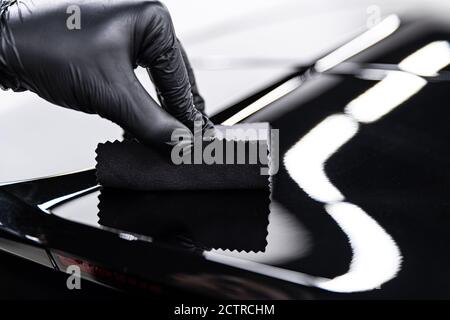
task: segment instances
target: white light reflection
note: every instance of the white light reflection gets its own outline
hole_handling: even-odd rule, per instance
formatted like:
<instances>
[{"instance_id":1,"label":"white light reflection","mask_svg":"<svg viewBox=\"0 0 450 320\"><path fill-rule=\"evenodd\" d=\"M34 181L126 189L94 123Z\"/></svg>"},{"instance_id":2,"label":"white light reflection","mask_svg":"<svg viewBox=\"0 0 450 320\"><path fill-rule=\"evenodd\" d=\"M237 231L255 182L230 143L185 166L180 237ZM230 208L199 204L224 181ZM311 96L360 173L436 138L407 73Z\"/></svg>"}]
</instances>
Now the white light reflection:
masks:
<instances>
[{"instance_id":1,"label":"white light reflection","mask_svg":"<svg viewBox=\"0 0 450 320\"><path fill-rule=\"evenodd\" d=\"M397 15L390 15L375 26L351 41L335 50L315 63L314 68L316 72L325 72L372 46L394 33L399 27L401 22ZM243 120L293 91L303 83L300 78L294 78L270 92L261 98L222 123L224 126L233 125Z\"/></svg>"},{"instance_id":2,"label":"white light reflection","mask_svg":"<svg viewBox=\"0 0 450 320\"><path fill-rule=\"evenodd\" d=\"M38 206L39 209L48 214L51 214L51 209L65 202L66 201L76 198L80 196L100 189L100 186L93 186L95 187L88 188L80 191L51 200L46 202L39 205Z\"/></svg>"},{"instance_id":3,"label":"white light reflection","mask_svg":"<svg viewBox=\"0 0 450 320\"><path fill-rule=\"evenodd\" d=\"M120 238L125 240L132 241L136 241L140 239L134 235L128 233L120 232L119 235Z\"/></svg>"},{"instance_id":4,"label":"white light reflection","mask_svg":"<svg viewBox=\"0 0 450 320\"><path fill-rule=\"evenodd\" d=\"M396 108L416 94L426 86L427 81L417 75L428 76L435 76L441 70L450 64L450 44L446 41L437 41L429 44L415 52L406 58L399 64L399 68L408 72L396 71L389 72L386 77L364 93L349 103L345 109L345 113L350 115L360 122L365 123L370 123L378 120Z\"/></svg>"},{"instance_id":5,"label":"white light reflection","mask_svg":"<svg viewBox=\"0 0 450 320\"><path fill-rule=\"evenodd\" d=\"M26 238L34 242L40 243L41 241L39 238L28 235L25 235L25 239Z\"/></svg>"},{"instance_id":6,"label":"white light reflection","mask_svg":"<svg viewBox=\"0 0 450 320\"><path fill-rule=\"evenodd\" d=\"M400 27L400 18L396 15L390 15L378 24L361 35L318 61L315 66L315 69L319 72L323 72L327 71L355 55L370 47L394 33Z\"/></svg>"},{"instance_id":7,"label":"white light reflection","mask_svg":"<svg viewBox=\"0 0 450 320\"><path fill-rule=\"evenodd\" d=\"M350 203L342 202L326 205L326 210L347 235L352 246L353 258L348 272L333 279L323 278L260 263L239 257L232 257L213 251L203 253L204 257L209 260L291 282L308 286L313 286L330 291L344 293L365 291L377 288L382 284L395 277L400 269L401 261L401 254L393 239L385 231L381 226L360 208Z\"/></svg>"},{"instance_id":8,"label":"white light reflection","mask_svg":"<svg viewBox=\"0 0 450 320\"><path fill-rule=\"evenodd\" d=\"M427 84L426 80L418 76L412 74L396 71L398 72L389 72L386 77L371 88L355 99L350 102L345 109L345 113L351 116L358 121L364 123L370 123L378 120L406 101L421 90Z\"/></svg>"},{"instance_id":9,"label":"white light reflection","mask_svg":"<svg viewBox=\"0 0 450 320\"><path fill-rule=\"evenodd\" d=\"M202 254L207 260L216 262L222 264L249 271L290 282L299 284L307 286L314 286L318 282L324 281L319 278L295 271L288 270L281 268L244 259L240 258L232 257L221 254L214 252L210 252L206 251Z\"/></svg>"},{"instance_id":10,"label":"white light reflection","mask_svg":"<svg viewBox=\"0 0 450 320\"><path fill-rule=\"evenodd\" d=\"M353 257L349 272L334 279L317 279L313 282L315 286L335 292L343 292L364 291L374 289L395 276L400 268L401 260L401 254L396 244L378 223L361 209L349 203L344 203L345 198L337 188L331 183L326 174L324 168L327 161L334 154L358 132L359 124L351 117L344 114L339 114L328 117L309 132L285 154L284 163L287 171L293 180L314 200L327 204L325 208L347 236L352 247Z\"/></svg>"},{"instance_id":11,"label":"white light reflection","mask_svg":"<svg viewBox=\"0 0 450 320\"><path fill-rule=\"evenodd\" d=\"M344 202L325 205L326 210L348 237L353 251L353 257L349 271L345 274L330 280L318 281L317 286L323 289L336 292L352 292L363 291L377 287L395 277L400 269L401 261L402 260L400 251L395 242L378 223L359 207L353 204Z\"/></svg>"},{"instance_id":12,"label":"white light reflection","mask_svg":"<svg viewBox=\"0 0 450 320\"><path fill-rule=\"evenodd\" d=\"M258 100L248 106L228 119L222 123L222 125L229 126L234 125L243 120L272 103L285 96L296 89L300 86L302 82L300 78L297 77L290 80L268 93Z\"/></svg>"},{"instance_id":13,"label":"white light reflection","mask_svg":"<svg viewBox=\"0 0 450 320\"><path fill-rule=\"evenodd\" d=\"M417 75L434 75L450 63L449 44L438 41L417 51L402 61L401 67L405 72L388 72L386 77L370 89L347 105L345 110L346 114L334 115L324 120L307 134L285 154L284 164L288 172L296 183L315 200L324 203L326 211L336 222L349 239L353 254L348 272L333 279L326 279L233 257L229 257L213 252L204 252L207 259L299 284L314 286L330 291L346 293L374 290L395 277L400 270L402 261L401 252L394 240L375 220L360 207L344 201L344 196L329 180L324 171L325 162L357 133L359 125L357 121L364 123L374 122L405 102L425 86L427 81ZM310 170L305 170L302 165Z\"/></svg>"},{"instance_id":14,"label":"white light reflection","mask_svg":"<svg viewBox=\"0 0 450 320\"><path fill-rule=\"evenodd\" d=\"M326 203L331 202L343 201L344 197L341 193L330 181L326 175L324 168L325 162L357 133L359 125L355 120L348 116L343 114L329 116L307 134L286 153L284 159L285 167L289 174L306 193L315 200Z\"/></svg>"},{"instance_id":15,"label":"white light reflection","mask_svg":"<svg viewBox=\"0 0 450 320\"><path fill-rule=\"evenodd\" d=\"M446 67L450 64L450 43L446 41L436 41L431 43L419 50L414 53L405 59L399 64L399 69L422 76L436 76L438 72Z\"/></svg>"},{"instance_id":16,"label":"white light reflection","mask_svg":"<svg viewBox=\"0 0 450 320\"><path fill-rule=\"evenodd\" d=\"M348 272L333 279L316 280L315 285L323 289L338 292L354 292L371 290L379 287L384 283L394 278L400 269L402 260L401 253L397 245L390 235L372 218L361 208L353 204L346 202L341 193L331 184L323 169L326 162L340 147L354 136L356 132L352 135L348 121L342 121L342 125L330 125L330 117L318 125L301 139L297 144L286 153L284 162L288 172L301 188L314 199L325 204L325 208L328 213L336 222L347 236L352 247L353 257ZM450 48L447 42L438 41L430 44L410 55L400 63L402 69L411 73L400 71L389 72L384 79L348 104L345 109L345 113L355 121L362 123L370 123L378 120L408 100L426 86L427 81L415 74L428 75L434 75L450 63ZM325 144L327 151L314 151L313 146L322 149ZM296 166L306 165L309 170L300 169ZM336 134L337 138L329 138Z\"/></svg>"}]
</instances>

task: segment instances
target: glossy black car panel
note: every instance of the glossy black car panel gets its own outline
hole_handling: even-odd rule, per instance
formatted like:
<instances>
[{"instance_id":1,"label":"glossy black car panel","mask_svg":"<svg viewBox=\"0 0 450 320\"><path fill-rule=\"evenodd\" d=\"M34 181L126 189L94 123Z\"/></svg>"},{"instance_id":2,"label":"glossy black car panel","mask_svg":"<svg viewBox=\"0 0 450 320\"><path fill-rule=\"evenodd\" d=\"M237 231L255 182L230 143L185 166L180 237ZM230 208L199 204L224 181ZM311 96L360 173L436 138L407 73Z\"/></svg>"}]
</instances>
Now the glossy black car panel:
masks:
<instances>
[{"instance_id":1,"label":"glossy black car panel","mask_svg":"<svg viewBox=\"0 0 450 320\"><path fill-rule=\"evenodd\" d=\"M324 72L317 72L314 67L301 69L246 100L215 116L215 122L222 122L242 113L241 121L267 121L280 132L280 162L278 174L272 177L272 195L253 193L141 193L119 190L104 190L96 186L95 171L88 171L0 187L1 249L62 271L73 263L80 266L86 278L125 290L157 293L175 289L204 294L212 297L302 299L327 298L450 298L450 260L447 253L450 202L446 192L450 183L448 142L450 137L448 104L450 83L447 72L450 61L450 27L409 23L350 60L352 67L341 73L342 63ZM277 97L268 106L258 107L262 97L269 101L272 96ZM187 207L193 214L189 217L179 215L180 207ZM193 197L206 202L204 207L195 207Z\"/></svg>"}]
</instances>

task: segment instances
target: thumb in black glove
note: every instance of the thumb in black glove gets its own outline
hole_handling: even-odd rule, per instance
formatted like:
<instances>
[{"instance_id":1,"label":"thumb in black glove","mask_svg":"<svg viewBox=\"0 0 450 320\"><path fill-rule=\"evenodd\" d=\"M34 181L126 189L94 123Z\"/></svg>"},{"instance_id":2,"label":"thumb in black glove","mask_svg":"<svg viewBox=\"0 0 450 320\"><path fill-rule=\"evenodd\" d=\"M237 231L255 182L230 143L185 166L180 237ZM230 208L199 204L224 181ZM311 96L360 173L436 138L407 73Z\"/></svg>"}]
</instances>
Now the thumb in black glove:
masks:
<instances>
[{"instance_id":1,"label":"thumb in black glove","mask_svg":"<svg viewBox=\"0 0 450 320\"><path fill-rule=\"evenodd\" d=\"M69 108L89 113L95 113L118 124L146 144L168 143L175 129L193 129L195 119L202 117L204 128L212 128L212 123L195 107L192 82L195 94L199 96L189 64L178 40L168 10L159 1L107 0L88 1L78 0L40 1L24 0L16 1L0 0L1 19L0 38L0 84L16 91L31 90L50 102ZM150 97L132 71L139 65L148 69L160 95L164 110ZM77 5L81 14L81 29L70 30L67 26L67 7ZM1 9L6 4L7 9Z\"/></svg>"}]
</instances>

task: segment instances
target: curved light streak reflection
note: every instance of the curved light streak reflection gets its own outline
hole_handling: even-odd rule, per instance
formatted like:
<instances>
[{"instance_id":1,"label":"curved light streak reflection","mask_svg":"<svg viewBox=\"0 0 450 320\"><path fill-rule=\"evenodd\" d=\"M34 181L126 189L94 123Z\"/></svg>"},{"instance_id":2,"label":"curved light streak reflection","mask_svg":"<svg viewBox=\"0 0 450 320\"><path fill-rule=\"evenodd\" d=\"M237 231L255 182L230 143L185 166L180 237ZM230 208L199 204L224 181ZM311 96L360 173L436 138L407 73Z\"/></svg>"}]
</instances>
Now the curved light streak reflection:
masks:
<instances>
[{"instance_id":1,"label":"curved light streak reflection","mask_svg":"<svg viewBox=\"0 0 450 320\"><path fill-rule=\"evenodd\" d=\"M312 198L325 204L325 209L347 236L353 252L353 256L348 272L333 279L325 279L316 281L316 286L328 290L338 292L352 292L372 290L379 287L396 276L401 267L402 259L400 250L391 236L372 218L361 208L348 202L344 202L345 198L340 192L330 181L324 171L326 161L356 134L358 123L373 123L394 110L423 89L427 85L427 80L415 74L428 75L434 75L450 64L450 44L445 41L438 41L429 44L407 57L398 66L408 72L400 71L389 72L386 77L371 88L350 102L345 109L346 116L342 115L335 115L326 119L309 132L286 153L284 164L292 179ZM296 167L306 165L305 169Z\"/></svg>"},{"instance_id":2,"label":"curved light streak reflection","mask_svg":"<svg viewBox=\"0 0 450 320\"><path fill-rule=\"evenodd\" d=\"M330 291L341 292L367 291L376 288L396 276L401 264L401 254L395 242L378 223L360 208L352 204L344 202L345 198L339 190L331 183L324 170L325 165L329 158L334 154L358 132L359 124L351 117L344 114L339 114L328 117L309 132L286 153L284 160L285 168L292 178L311 198L326 205L325 208L346 235L352 248L353 256L349 271L344 275L331 279L322 279L315 282L316 286Z\"/></svg>"},{"instance_id":3,"label":"curved light streak reflection","mask_svg":"<svg viewBox=\"0 0 450 320\"><path fill-rule=\"evenodd\" d=\"M342 114L329 116L319 124L306 135L285 154L284 161L285 167L289 174L306 193L312 198L317 201L326 203L331 202L343 201L344 197L341 193L330 181L326 175L324 167L325 163L337 150L351 139L358 131L359 126L357 122L349 116Z\"/></svg>"},{"instance_id":4,"label":"curved light streak reflection","mask_svg":"<svg viewBox=\"0 0 450 320\"><path fill-rule=\"evenodd\" d=\"M400 269L402 259L400 251L394 240L378 223L359 207L353 204L345 202L327 204L325 208L329 215L333 218L348 237L353 251L353 258L347 273L330 280L318 281L317 286L323 289L336 292L355 292L375 288L395 277Z\"/></svg>"},{"instance_id":5,"label":"curved light streak reflection","mask_svg":"<svg viewBox=\"0 0 450 320\"><path fill-rule=\"evenodd\" d=\"M295 283L322 288L331 291L345 293L366 291L376 289L396 276L401 268L402 258L400 250L392 237L367 213L360 207L345 201L344 195L334 186L326 175L324 168L330 157L355 136L361 124L377 121L418 93L428 82L419 76L434 75L450 64L450 46L448 42L438 41L428 45L412 54L402 61L399 66L403 71L388 72L386 77L346 106L345 113L331 116L325 119L303 137L285 154L284 163L287 171L295 182L312 198L324 204L324 208L346 235L351 246L353 255L348 272L332 279L321 278L298 272L247 260L242 257L232 257L214 252L203 252L206 259ZM396 29L396 17L389 21L393 30ZM322 62L322 68L333 64Z\"/></svg>"}]
</instances>

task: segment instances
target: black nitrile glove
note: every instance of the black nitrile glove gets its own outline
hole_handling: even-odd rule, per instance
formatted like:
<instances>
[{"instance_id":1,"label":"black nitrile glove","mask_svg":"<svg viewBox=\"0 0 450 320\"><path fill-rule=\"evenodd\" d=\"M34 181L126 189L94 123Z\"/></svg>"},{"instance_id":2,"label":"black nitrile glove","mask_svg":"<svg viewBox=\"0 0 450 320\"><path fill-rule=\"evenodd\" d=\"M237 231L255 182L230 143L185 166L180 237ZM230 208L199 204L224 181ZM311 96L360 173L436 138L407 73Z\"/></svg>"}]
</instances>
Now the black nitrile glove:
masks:
<instances>
[{"instance_id":1,"label":"black nitrile glove","mask_svg":"<svg viewBox=\"0 0 450 320\"><path fill-rule=\"evenodd\" d=\"M72 0L0 0L1 22L0 45L0 84L16 91L31 90L50 102L69 108L89 113L95 113L118 124L145 144L159 145L170 141L172 132L176 129L192 129L194 120L202 118L204 129L212 127L212 123L195 107L194 100L202 110L205 105L196 87L194 77L186 56L176 36L169 12L160 2L137 0L98 0L94 1ZM132 71L139 65L148 69L160 95L164 110L150 97ZM66 23L71 15L67 9L78 7L80 14L79 29L71 27Z\"/></svg>"}]
</instances>

